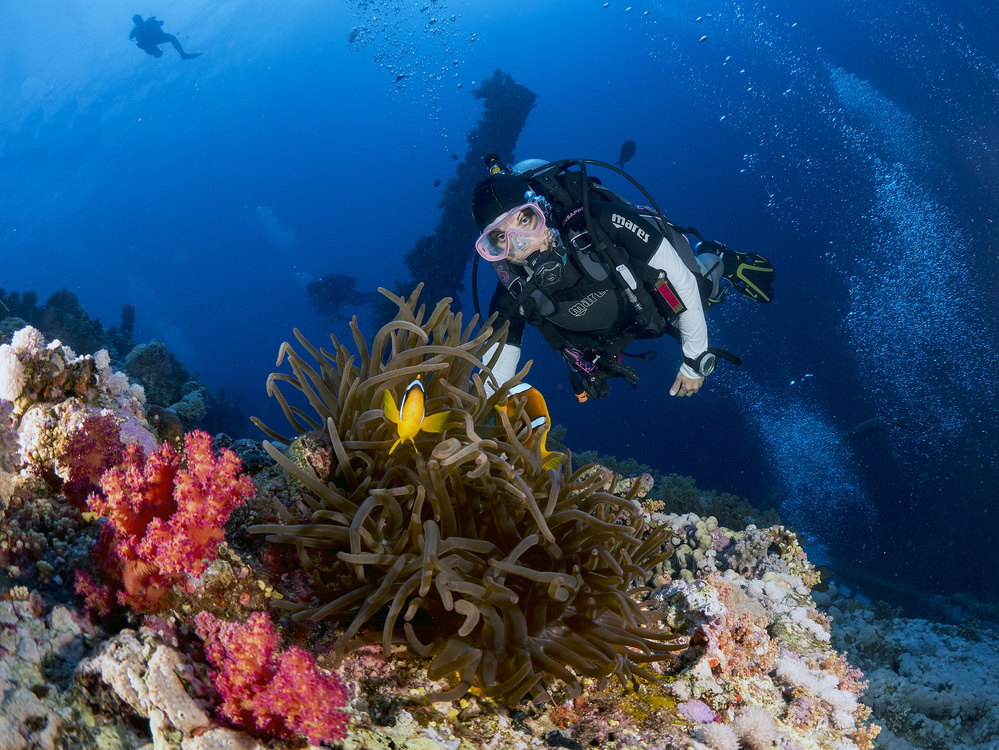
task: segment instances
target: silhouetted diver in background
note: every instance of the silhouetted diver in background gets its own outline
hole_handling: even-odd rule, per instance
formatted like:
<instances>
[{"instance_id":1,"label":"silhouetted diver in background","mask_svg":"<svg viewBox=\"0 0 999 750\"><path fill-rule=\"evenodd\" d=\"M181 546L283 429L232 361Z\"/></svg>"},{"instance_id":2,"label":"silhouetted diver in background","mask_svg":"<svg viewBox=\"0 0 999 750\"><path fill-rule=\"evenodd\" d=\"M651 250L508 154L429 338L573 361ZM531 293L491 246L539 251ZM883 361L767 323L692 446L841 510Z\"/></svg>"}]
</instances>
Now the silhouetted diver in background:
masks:
<instances>
[{"instance_id":1,"label":"silhouetted diver in background","mask_svg":"<svg viewBox=\"0 0 999 750\"><path fill-rule=\"evenodd\" d=\"M132 19L135 24L129 36L129 40L134 39L138 47L148 54L158 58L164 54L157 45L164 43L170 43L179 53L182 59L193 59L203 53L186 53L178 40L174 35L165 33L162 29L163 21L157 20L155 16L151 16L144 21L141 15L135 14Z\"/></svg>"},{"instance_id":2,"label":"silhouetted diver in background","mask_svg":"<svg viewBox=\"0 0 999 750\"><path fill-rule=\"evenodd\" d=\"M330 324L334 319L349 320L341 313L339 308L344 305L357 306L375 301L379 297L377 292L360 292L354 289L357 279L353 277L337 273L330 273L308 284L306 288L314 308L318 313L328 316L323 322L324 326Z\"/></svg>"}]
</instances>

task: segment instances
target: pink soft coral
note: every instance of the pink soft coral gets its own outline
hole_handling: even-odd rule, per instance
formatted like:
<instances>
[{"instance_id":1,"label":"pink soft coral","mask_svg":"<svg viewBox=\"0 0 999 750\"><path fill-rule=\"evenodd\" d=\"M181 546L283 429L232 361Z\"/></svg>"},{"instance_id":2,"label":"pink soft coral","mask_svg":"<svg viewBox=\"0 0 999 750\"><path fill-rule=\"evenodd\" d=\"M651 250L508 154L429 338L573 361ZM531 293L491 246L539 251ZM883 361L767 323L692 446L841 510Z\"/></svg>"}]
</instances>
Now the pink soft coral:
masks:
<instances>
[{"instance_id":1,"label":"pink soft coral","mask_svg":"<svg viewBox=\"0 0 999 750\"><path fill-rule=\"evenodd\" d=\"M102 476L111 468L120 464L122 460L124 447L120 440L117 420L113 414L88 414L80 427L65 437L59 462L66 466L67 477L62 488L68 499L78 507L83 507L87 496L98 488Z\"/></svg>"},{"instance_id":2,"label":"pink soft coral","mask_svg":"<svg viewBox=\"0 0 999 750\"><path fill-rule=\"evenodd\" d=\"M344 685L335 674L326 675L320 671L311 655L297 646L278 652L279 637L267 615L259 612L251 614L247 625L223 621L206 612L201 612L195 617L198 633L205 639L205 652L209 662L218 670L211 674L223 701L220 712L237 727L244 728L259 737L293 738L304 734L312 744L343 739L346 735L346 715L339 709L346 704L347 694Z\"/></svg>"},{"instance_id":3,"label":"pink soft coral","mask_svg":"<svg viewBox=\"0 0 999 750\"><path fill-rule=\"evenodd\" d=\"M188 574L199 576L215 556L224 534L223 528L232 511L254 492L252 481L241 473L242 463L231 451L223 449L217 459L212 450L212 438L206 432L196 431L185 435L184 457L179 456L169 444L164 444L146 459L141 448L134 444L126 446L123 463L108 470L100 480L104 495L92 494L86 499L90 510L108 518L111 535L103 535L97 551L97 567L105 578L119 582L125 589L117 594L119 602L138 611L153 612L162 607L167 593Z\"/></svg>"}]
</instances>

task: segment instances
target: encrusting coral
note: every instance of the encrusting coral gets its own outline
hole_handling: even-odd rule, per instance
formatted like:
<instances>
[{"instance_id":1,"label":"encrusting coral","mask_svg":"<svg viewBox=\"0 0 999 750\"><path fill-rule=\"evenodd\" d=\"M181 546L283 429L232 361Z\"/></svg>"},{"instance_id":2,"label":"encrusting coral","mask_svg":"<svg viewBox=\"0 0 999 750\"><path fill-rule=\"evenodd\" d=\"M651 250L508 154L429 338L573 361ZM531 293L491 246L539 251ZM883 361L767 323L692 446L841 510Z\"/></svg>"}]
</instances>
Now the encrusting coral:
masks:
<instances>
[{"instance_id":1,"label":"encrusting coral","mask_svg":"<svg viewBox=\"0 0 999 750\"><path fill-rule=\"evenodd\" d=\"M396 319L380 329L369 350L355 322L351 324L357 356L333 337L333 352L317 349L296 331L296 337L314 361L309 363L287 343L281 347L278 364L287 356L294 375L273 374L267 385L299 435L325 430L327 461L298 465L267 442L267 451L312 493L297 515L280 505L283 523L254 526L272 542L293 545L312 582L311 595L274 604L294 611L292 619L348 623L334 646L337 658L368 644L380 642L387 656L400 643L431 661L427 672L432 681L458 676L437 700L456 700L474 687L481 694L514 703L530 693L537 702L547 699L557 677L571 697L582 693L581 678L656 679L642 664L670 659L686 646L639 599L648 589L632 587L669 554L664 530L647 534L643 515L633 502L601 491L607 474L573 472L570 455L558 470L544 470L537 439L527 448L531 433L521 400L508 415L497 408L526 370L489 397L482 376L491 377L485 353L506 335L486 327L475 333L477 317L465 328L443 299L424 322L425 307L417 308L419 289L406 301L382 290L399 307ZM426 413L452 412L443 435L422 432L390 455L398 430L382 410L386 390L400 400L404 390L419 376L426 393ZM318 418L290 404L277 386L285 382L304 394ZM292 442L258 422L272 439Z\"/></svg>"}]
</instances>

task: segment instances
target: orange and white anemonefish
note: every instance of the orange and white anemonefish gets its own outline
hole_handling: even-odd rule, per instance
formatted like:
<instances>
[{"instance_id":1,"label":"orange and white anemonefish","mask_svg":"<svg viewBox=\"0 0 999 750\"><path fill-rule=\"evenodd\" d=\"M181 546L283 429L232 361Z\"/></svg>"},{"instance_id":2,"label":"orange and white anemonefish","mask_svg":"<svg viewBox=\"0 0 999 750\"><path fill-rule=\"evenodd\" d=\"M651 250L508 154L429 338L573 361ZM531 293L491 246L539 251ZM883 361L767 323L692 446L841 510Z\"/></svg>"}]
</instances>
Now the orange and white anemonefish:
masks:
<instances>
[{"instance_id":1,"label":"orange and white anemonefish","mask_svg":"<svg viewBox=\"0 0 999 750\"><path fill-rule=\"evenodd\" d=\"M531 432L526 441L526 446L530 449L534 447L534 438L539 435L539 448L544 470L556 468L564 457L561 453L546 450L546 440L548 431L551 427L551 422L545 399L537 389L526 383L520 383L510 388L509 397L518 396L526 397L527 401L524 408L524 413L529 422ZM513 414L516 407L508 399L507 403L496 408L503 411L509 416Z\"/></svg>"},{"instance_id":2,"label":"orange and white anemonefish","mask_svg":"<svg viewBox=\"0 0 999 750\"><path fill-rule=\"evenodd\" d=\"M421 431L440 434L445 428L450 415L450 410L427 416L425 414L425 390L420 380L416 379L408 386L402 399L401 406L397 408L394 398L390 390L385 390L383 398L383 410L386 418L397 425L399 437L390 448L390 454L404 441L409 440L415 446L415 436Z\"/></svg>"}]
</instances>

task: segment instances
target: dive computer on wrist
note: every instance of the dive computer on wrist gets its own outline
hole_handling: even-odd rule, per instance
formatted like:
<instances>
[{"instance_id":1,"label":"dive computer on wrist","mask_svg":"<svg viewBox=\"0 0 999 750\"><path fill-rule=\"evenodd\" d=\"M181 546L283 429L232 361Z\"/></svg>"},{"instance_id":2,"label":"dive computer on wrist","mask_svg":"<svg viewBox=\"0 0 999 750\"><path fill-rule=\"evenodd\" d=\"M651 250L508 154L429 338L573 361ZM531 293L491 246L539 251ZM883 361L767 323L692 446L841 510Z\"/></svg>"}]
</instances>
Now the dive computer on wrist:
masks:
<instances>
[{"instance_id":1,"label":"dive computer on wrist","mask_svg":"<svg viewBox=\"0 0 999 750\"><path fill-rule=\"evenodd\" d=\"M684 358L684 363L686 364L702 377L710 375L716 367L717 361L716 355L709 351L705 351L697 357L693 359L689 358Z\"/></svg>"}]
</instances>

